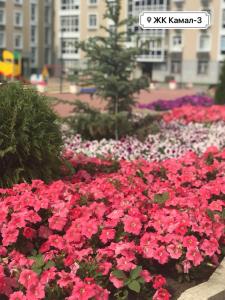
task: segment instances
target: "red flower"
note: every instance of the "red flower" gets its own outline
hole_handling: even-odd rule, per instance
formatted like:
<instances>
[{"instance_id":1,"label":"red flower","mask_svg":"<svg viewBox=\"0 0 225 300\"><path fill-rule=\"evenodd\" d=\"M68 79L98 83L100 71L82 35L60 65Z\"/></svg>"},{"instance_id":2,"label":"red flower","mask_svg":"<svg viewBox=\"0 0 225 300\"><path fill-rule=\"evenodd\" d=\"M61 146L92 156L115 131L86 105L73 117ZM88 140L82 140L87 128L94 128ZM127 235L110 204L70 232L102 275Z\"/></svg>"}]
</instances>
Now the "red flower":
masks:
<instances>
[{"instance_id":1,"label":"red flower","mask_svg":"<svg viewBox=\"0 0 225 300\"><path fill-rule=\"evenodd\" d=\"M162 287L166 284L166 280L162 275L158 275L154 277L153 281L153 285L154 289L158 289Z\"/></svg>"},{"instance_id":2,"label":"red flower","mask_svg":"<svg viewBox=\"0 0 225 300\"><path fill-rule=\"evenodd\" d=\"M159 288L153 296L153 300L169 300L171 297L170 293L165 289L161 288L160 289Z\"/></svg>"},{"instance_id":3,"label":"red flower","mask_svg":"<svg viewBox=\"0 0 225 300\"><path fill-rule=\"evenodd\" d=\"M31 240L35 238L36 236L36 230L29 227L25 227L23 230L23 234L27 239L31 239Z\"/></svg>"}]
</instances>

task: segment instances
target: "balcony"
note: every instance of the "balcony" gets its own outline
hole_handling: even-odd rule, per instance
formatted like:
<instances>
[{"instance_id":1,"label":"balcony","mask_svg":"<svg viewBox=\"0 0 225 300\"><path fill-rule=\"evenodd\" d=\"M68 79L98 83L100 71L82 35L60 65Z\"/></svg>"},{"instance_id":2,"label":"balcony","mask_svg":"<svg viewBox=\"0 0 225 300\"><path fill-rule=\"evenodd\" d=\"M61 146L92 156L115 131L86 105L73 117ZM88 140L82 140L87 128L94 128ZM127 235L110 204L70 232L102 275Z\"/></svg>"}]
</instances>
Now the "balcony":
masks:
<instances>
[{"instance_id":1,"label":"balcony","mask_svg":"<svg viewBox=\"0 0 225 300\"><path fill-rule=\"evenodd\" d=\"M165 50L161 48L156 49L147 51L138 57L137 60L139 62L163 62L165 59Z\"/></svg>"}]
</instances>

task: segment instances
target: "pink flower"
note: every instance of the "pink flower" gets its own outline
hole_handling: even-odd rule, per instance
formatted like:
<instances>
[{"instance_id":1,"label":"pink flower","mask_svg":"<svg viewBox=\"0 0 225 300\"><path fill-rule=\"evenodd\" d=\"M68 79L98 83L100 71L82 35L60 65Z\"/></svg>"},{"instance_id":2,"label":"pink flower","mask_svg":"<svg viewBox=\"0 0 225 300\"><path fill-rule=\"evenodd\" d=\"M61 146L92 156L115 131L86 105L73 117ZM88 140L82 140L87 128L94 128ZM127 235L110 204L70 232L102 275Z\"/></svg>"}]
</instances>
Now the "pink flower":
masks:
<instances>
[{"instance_id":1,"label":"pink flower","mask_svg":"<svg viewBox=\"0 0 225 300\"><path fill-rule=\"evenodd\" d=\"M40 284L42 283L36 283L38 284L31 283L27 289L27 293L26 295L29 300L33 300L44 299L45 297L45 285Z\"/></svg>"},{"instance_id":2,"label":"pink flower","mask_svg":"<svg viewBox=\"0 0 225 300\"><path fill-rule=\"evenodd\" d=\"M209 208L211 210L216 211L214 210L222 212L223 208L225 205L224 201L218 200L216 201L214 201L210 203Z\"/></svg>"},{"instance_id":3,"label":"pink flower","mask_svg":"<svg viewBox=\"0 0 225 300\"><path fill-rule=\"evenodd\" d=\"M67 218L65 217L54 215L50 218L49 217L48 223L49 221L49 228L53 230L62 231L67 221Z\"/></svg>"},{"instance_id":4,"label":"pink flower","mask_svg":"<svg viewBox=\"0 0 225 300\"><path fill-rule=\"evenodd\" d=\"M32 270L24 269L21 273L18 281L26 288L28 289L31 284L36 285L38 284L38 278L37 274L33 271Z\"/></svg>"},{"instance_id":5,"label":"pink flower","mask_svg":"<svg viewBox=\"0 0 225 300\"><path fill-rule=\"evenodd\" d=\"M206 255L211 256L213 256L218 249L219 247L219 245L216 239L214 238L209 239L211 240L204 239L204 240L200 247L202 251L203 250L206 254Z\"/></svg>"},{"instance_id":6,"label":"pink flower","mask_svg":"<svg viewBox=\"0 0 225 300\"><path fill-rule=\"evenodd\" d=\"M161 275L156 275L153 279L153 287L154 289L158 289L162 287L166 284L166 279Z\"/></svg>"},{"instance_id":7,"label":"pink flower","mask_svg":"<svg viewBox=\"0 0 225 300\"><path fill-rule=\"evenodd\" d=\"M20 291L16 292L15 292L10 295L9 300L26 300L27 299L25 295Z\"/></svg>"},{"instance_id":8,"label":"pink flower","mask_svg":"<svg viewBox=\"0 0 225 300\"><path fill-rule=\"evenodd\" d=\"M167 251L166 250L165 246L161 246L157 248L154 255L154 259L158 260L160 264L164 264L167 263L169 259L169 255Z\"/></svg>"},{"instance_id":9,"label":"pink flower","mask_svg":"<svg viewBox=\"0 0 225 300\"><path fill-rule=\"evenodd\" d=\"M118 289L124 286L124 284L123 280L121 280L116 277L111 273L109 279L117 289Z\"/></svg>"},{"instance_id":10,"label":"pink flower","mask_svg":"<svg viewBox=\"0 0 225 300\"><path fill-rule=\"evenodd\" d=\"M62 271L59 273L58 274L60 278L60 279L57 280L57 284L62 288L70 286L74 285L73 284L73 278L72 274L68 273L64 272L66 271Z\"/></svg>"},{"instance_id":11,"label":"pink flower","mask_svg":"<svg viewBox=\"0 0 225 300\"><path fill-rule=\"evenodd\" d=\"M188 260L193 262L194 266L196 266L200 265L203 260L203 258L201 254L200 253L196 247L196 249L192 247L190 248L189 248L186 254L186 257Z\"/></svg>"},{"instance_id":12,"label":"pink flower","mask_svg":"<svg viewBox=\"0 0 225 300\"><path fill-rule=\"evenodd\" d=\"M44 239L48 239L48 237L52 234L52 230L51 230L46 226L41 225L38 231L39 238L40 237Z\"/></svg>"},{"instance_id":13,"label":"pink flower","mask_svg":"<svg viewBox=\"0 0 225 300\"><path fill-rule=\"evenodd\" d=\"M189 249L196 248L198 244L198 241L196 237L194 236L185 236L183 240L183 246Z\"/></svg>"},{"instance_id":14,"label":"pink flower","mask_svg":"<svg viewBox=\"0 0 225 300\"><path fill-rule=\"evenodd\" d=\"M125 257L121 256L123 257L119 258L116 259L117 263L117 269L126 271L130 271L132 269L136 268L136 265L130 261L130 260Z\"/></svg>"},{"instance_id":15,"label":"pink flower","mask_svg":"<svg viewBox=\"0 0 225 300\"><path fill-rule=\"evenodd\" d=\"M94 285L85 284L84 282L80 282L76 284L75 285L73 289L71 296L76 298L74 299L87 300L93 298L95 296L95 292ZM75 298L71 298L73 299Z\"/></svg>"},{"instance_id":16,"label":"pink flower","mask_svg":"<svg viewBox=\"0 0 225 300\"><path fill-rule=\"evenodd\" d=\"M56 275L56 268L54 267L50 268L49 270L45 270L41 275L41 281L40 279L41 284L45 285L49 283L51 281L55 279Z\"/></svg>"},{"instance_id":17,"label":"pink flower","mask_svg":"<svg viewBox=\"0 0 225 300\"><path fill-rule=\"evenodd\" d=\"M108 262L103 262L99 264L99 272L103 273L101 274L103 275L107 275L112 267L112 263Z\"/></svg>"},{"instance_id":18,"label":"pink flower","mask_svg":"<svg viewBox=\"0 0 225 300\"><path fill-rule=\"evenodd\" d=\"M88 238L90 238L95 234L98 232L98 228L97 221L96 219L93 219L91 220L85 224L84 225L82 229L82 234Z\"/></svg>"},{"instance_id":19,"label":"pink flower","mask_svg":"<svg viewBox=\"0 0 225 300\"><path fill-rule=\"evenodd\" d=\"M99 238L100 238L100 240L104 243L106 243L111 240L114 239L115 235L115 230L113 229L103 229L101 234Z\"/></svg>"},{"instance_id":20,"label":"pink flower","mask_svg":"<svg viewBox=\"0 0 225 300\"><path fill-rule=\"evenodd\" d=\"M139 235L142 227L142 225L139 219L139 218L127 216L127 217L124 218L124 229L126 232L131 233L135 235Z\"/></svg>"},{"instance_id":21,"label":"pink flower","mask_svg":"<svg viewBox=\"0 0 225 300\"><path fill-rule=\"evenodd\" d=\"M18 238L19 233L18 229L10 227L8 227L4 225L4 227L2 229L2 235L3 239L2 244L4 246L8 246L16 242L17 240L17 236Z\"/></svg>"},{"instance_id":22,"label":"pink flower","mask_svg":"<svg viewBox=\"0 0 225 300\"><path fill-rule=\"evenodd\" d=\"M144 270L143 269L140 273L140 275L144 280L144 281L148 283L152 281L152 277L149 272L150 271Z\"/></svg>"},{"instance_id":23,"label":"pink flower","mask_svg":"<svg viewBox=\"0 0 225 300\"><path fill-rule=\"evenodd\" d=\"M166 247L168 248L166 248L168 252L169 253L171 258L175 259L179 259L181 257L182 253L182 249L180 245L178 244L170 244L170 245Z\"/></svg>"},{"instance_id":24,"label":"pink flower","mask_svg":"<svg viewBox=\"0 0 225 300\"><path fill-rule=\"evenodd\" d=\"M50 246L55 247L55 248L60 250L64 249L65 245L64 239L59 235L55 235L57 234L53 235L49 236L49 237L48 241Z\"/></svg>"},{"instance_id":25,"label":"pink flower","mask_svg":"<svg viewBox=\"0 0 225 300\"><path fill-rule=\"evenodd\" d=\"M171 298L171 294L165 289L161 288L160 289L159 288L153 296L153 300L169 300Z\"/></svg>"}]
</instances>

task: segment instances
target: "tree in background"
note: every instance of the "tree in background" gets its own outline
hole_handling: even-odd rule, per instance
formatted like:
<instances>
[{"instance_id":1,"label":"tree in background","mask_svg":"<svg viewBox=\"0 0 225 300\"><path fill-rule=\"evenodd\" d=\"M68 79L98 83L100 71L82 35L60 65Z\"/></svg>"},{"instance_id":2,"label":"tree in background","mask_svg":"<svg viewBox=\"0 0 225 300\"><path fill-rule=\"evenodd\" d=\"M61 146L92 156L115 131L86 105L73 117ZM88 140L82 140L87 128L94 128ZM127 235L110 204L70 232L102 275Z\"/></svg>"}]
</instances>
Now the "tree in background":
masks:
<instances>
[{"instance_id":1,"label":"tree in background","mask_svg":"<svg viewBox=\"0 0 225 300\"><path fill-rule=\"evenodd\" d=\"M215 99L216 104L223 105L221 104L225 104L225 61L224 61L221 71L220 77L220 81L217 88L216 92Z\"/></svg>"},{"instance_id":2,"label":"tree in background","mask_svg":"<svg viewBox=\"0 0 225 300\"><path fill-rule=\"evenodd\" d=\"M132 74L135 68L137 61L137 56L141 54L141 47L126 47L125 44L127 40L127 26L132 24L133 20L121 20L120 16L121 10L121 0L116 0L113 2L106 0L106 12L103 18L110 20L113 25L109 28L102 26L100 27L106 32L105 36L90 38L87 42L83 42L78 46L86 53L87 67L82 73L82 75L86 84L91 84L95 86L97 95L106 100L108 111L116 115L120 112L125 111L130 113L135 102L134 94L138 92L142 89L148 87L148 82L145 77L133 78ZM118 138L118 129L116 124L115 137Z\"/></svg>"}]
</instances>

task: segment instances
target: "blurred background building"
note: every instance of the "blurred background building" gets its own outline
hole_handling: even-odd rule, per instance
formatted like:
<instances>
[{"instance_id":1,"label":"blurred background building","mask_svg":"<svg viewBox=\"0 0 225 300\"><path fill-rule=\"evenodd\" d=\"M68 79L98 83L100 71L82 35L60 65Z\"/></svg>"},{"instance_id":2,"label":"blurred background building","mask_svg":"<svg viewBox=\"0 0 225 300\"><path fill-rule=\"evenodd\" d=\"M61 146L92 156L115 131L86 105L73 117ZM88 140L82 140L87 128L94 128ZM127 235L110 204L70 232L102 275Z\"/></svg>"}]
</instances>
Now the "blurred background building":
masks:
<instances>
[{"instance_id":1,"label":"blurred background building","mask_svg":"<svg viewBox=\"0 0 225 300\"><path fill-rule=\"evenodd\" d=\"M59 76L63 73L67 75L84 64L84 54L76 49L76 42L85 40L92 36L105 34L100 26L114 26L103 18L105 10L105 0L0 0L0 50L17 50L21 52L23 60L23 75L28 77L30 73L41 72L43 66L47 66L51 74ZM162 82L174 78L177 82L184 83L192 82L202 84L212 84L217 83L221 64L225 56L225 0L121 0L122 6L121 19L131 16L138 16L141 11L173 10L177 11L184 10L206 10L211 13L212 25L208 30L143 30L137 25L127 28L127 47L136 41L128 34L133 30L141 41L148 41L148 46L138 59L138 66L136 73L145 73L153 80Z\"/></svg>"},{"instance_id":2,"label":"blurred background building","mask_svg":"<svg viewBox=\"0 0 225 300\"><path fill-rule=\"evenodd\" d=\"M53 4L54 4L52 0L0 0L0 50L2 51L5 49L12 51L16 50L21 53L22 57L23 76L28 77L31 73L35 73L41 70L44 65L49 65L50 70L53 62L53 55L54 51L53 42L53 11L54 13Z\"/></svg>"},{"instance_id":3,"label":"blurred background building","mask_svg":"<svg viewBox=\"0 0 225 300\"><path fill-rule=\"evenodd\" d=\"M173 10L177 11L184 10L192 10L193 11L206 10L211 13L212 21L212 26L207 30L143 30L137 25L127 29L128 34L127 41L128 46L134 42L128 33L131 31L135 31L141 40L148 41L148 47L138 59L138 68L137 73L146 73L152 80L163 81L173 78L178 82L184 83L193 82L201 84L212 84L217 82L221 63L224 57L225 51L225 0L219 0L122 0L122 19L131 16L138 16L141 11ZM92 36L102 34L100 25L112 26L114 24L107 24L103 18L105 7L103 0L55 0L55 45L57 61L56 64L64 63L64 72L69 72L76 67L80 66L83 61L83 55L74 46L76 41L84 40Z\"/></svg>"}]
</instances>

